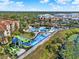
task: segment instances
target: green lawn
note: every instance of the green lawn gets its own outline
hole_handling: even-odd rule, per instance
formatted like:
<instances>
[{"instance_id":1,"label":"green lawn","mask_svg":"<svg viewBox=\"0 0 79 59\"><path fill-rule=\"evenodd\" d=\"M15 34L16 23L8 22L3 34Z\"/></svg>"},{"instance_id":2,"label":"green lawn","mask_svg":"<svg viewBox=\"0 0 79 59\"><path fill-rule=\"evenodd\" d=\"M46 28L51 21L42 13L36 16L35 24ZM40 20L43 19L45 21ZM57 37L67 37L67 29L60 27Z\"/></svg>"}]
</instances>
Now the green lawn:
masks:
<instances>
[{"instance_id":1,"label":"green lawn","mask_svg":"<svg viewBox=\"0 0 79 59\"><path fill-rule=\"evenodd\" d=\"M20 34L25 37L30 39L33 38L34 38L35 34L31 32L28 32Z\"/></svg>"},{"instance_id":2,"label":"green lawn","mask_svg":"<svg viewBox=\"0 0 79 59\"><path fill-rule=\"evenodd\" d=\"M68 39L70 41L72 41L76 39L78 35L79 34L73 34L75 35L71 35Z\"/></svg>"}]
</instances>

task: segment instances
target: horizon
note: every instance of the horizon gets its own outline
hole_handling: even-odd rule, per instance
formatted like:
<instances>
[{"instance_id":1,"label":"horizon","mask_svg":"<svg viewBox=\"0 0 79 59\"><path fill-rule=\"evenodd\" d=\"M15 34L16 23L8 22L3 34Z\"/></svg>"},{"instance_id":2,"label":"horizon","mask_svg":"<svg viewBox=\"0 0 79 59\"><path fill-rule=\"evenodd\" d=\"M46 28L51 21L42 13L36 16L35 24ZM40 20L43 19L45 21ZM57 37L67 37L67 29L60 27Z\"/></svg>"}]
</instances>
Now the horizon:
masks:
<instances>
[{"instance_id":1,"label":"horizon","mask_svg":"<svg viewBox=\"0 0 79 59\"><path fill-rule=\"evenodd\" d=\"M50 12L55 13L79 13L79 11L0 11L1 12L27 12L25 13L29 12L28 13L32 12L36 12L37 13L38 12L43 13L41 12L48 13L52 13Z\"/></svg>"}]
</instances>

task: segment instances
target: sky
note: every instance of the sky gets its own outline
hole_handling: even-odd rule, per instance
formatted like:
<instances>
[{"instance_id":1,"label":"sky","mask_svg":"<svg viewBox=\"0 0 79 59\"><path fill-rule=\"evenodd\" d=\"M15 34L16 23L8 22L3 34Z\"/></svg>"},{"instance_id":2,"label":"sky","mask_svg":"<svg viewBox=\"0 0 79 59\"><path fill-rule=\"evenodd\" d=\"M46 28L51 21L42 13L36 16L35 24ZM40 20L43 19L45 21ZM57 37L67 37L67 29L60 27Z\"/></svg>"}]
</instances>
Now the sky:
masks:
<instances>
[{"instance_id":1,"label":"sky","mask_svg":"<svg viewBox=\"0 0 79 59\"><path fill-rule=\"evenodd\" d=\"M0 11L79 11L79 0L0 0Z\"/></svg>"}]
</instances>

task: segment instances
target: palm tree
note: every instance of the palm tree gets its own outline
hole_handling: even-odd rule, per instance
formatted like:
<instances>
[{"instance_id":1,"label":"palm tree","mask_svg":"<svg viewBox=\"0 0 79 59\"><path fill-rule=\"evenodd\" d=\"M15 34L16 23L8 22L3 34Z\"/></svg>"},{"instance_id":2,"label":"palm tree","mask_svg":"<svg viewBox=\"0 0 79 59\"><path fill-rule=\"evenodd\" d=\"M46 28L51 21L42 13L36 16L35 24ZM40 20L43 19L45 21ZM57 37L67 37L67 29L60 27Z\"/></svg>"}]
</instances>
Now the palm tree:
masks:
<instances>
[{"instance_id":1,"label":"palm tree","mask_svg":"<svg viewBox=\"0 0 79 59\"><path fill-rule=\"evenodd\" d=\"M24 16L24 18L25 22L29 24L29 17L28 16Z\"/></svg>"}]
</instances>

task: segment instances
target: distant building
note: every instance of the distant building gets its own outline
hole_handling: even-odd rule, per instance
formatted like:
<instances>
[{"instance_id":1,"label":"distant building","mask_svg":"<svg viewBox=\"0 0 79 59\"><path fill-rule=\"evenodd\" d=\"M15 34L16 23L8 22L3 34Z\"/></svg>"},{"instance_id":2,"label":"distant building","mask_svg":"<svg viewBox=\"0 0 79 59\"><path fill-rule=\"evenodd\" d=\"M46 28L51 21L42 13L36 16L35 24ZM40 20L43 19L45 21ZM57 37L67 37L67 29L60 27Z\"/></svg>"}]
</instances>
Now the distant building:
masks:
<instances>
[{"instance_id":1,"label":"distant building","mask_svg":"<svg viewBox=\"0 0 79 59\"><path fill-rule=\"evenodd\" d=\"M6 43L8 42L7 38L6 37L11 35L12 31L13 33L14 31L19 29L19 21L13 20L3 20L5 21L1 21L0 24L0 38L2 43ZM5 41L6 41L7 42L5 42Z\"/></svg>"},{"instance_id":2,"label":"distant building","mask_svg":"<svg viewBox=\"0 0 79 59\"><path fill-rule=\"evenodd\" d=\"M59 17L55 17L54 15L48 14L40 14L42 15L38 15L36 20L38 21L35 21L34 25L37 24L44 26L53 26L58 25L53 23L60 20L64 20L63 19Z\"/></svg>"}]
</instances>

